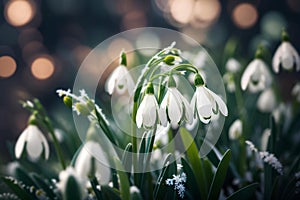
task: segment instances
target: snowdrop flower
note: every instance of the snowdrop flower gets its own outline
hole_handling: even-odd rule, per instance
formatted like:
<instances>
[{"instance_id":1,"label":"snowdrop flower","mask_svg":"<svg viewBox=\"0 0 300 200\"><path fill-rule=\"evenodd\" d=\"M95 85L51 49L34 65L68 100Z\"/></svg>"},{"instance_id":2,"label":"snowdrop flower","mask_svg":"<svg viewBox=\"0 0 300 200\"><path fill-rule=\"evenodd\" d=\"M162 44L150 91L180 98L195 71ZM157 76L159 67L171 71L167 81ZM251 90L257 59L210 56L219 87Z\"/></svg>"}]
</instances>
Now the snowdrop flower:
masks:
<instances>
[{"instance_id":1,"label":"snowdrop flower","mask_svg":"<svg viewBox=\"0 0 300 200\"><path fill-rule=\"evenodd\" d=\"M209 123L213 114L217 114L219 110L224 116L228 116L228 112L227 107L223 100L216 94L207 88L205 86L204 82L202 78L198 73L195 77L195 79L194 83L196 87L196 90L193 97L192 96L191 105L194 116L194 118L198 115L199 119L205 124Z\"/></svg>"},{"instance_id":2,"label":"snowdrop flower","mask_svg":"<svg viewBox=\"0 0 300 200\"><path fill-rule=\"evenodd\" d=\"M236 72L240 71L241 67L241 64L236 59L232 58L228 59L228 60L225 65L227 71L231 73L238 73Z\"/></svg>"},{"instance_id":3,"label":"snowdrop flower","mask_svg":"<svg viewBox=\"0 0 300 200\"><path fill-rule=\"evenodd\" d=\"M292 90L292 95L295 96L297 101L300 102L300 82L296 83Z\"/></svg>"},{"instance_id":4,"label":"snowdrop flower","mask_svg":"<svg viewBox=\"0 0 300 200\"><path fill-rule=\"evenodd\" d=\"M273 89L269 88L265 90L260 94L260 95L257 102L257 107L261 112L268 113L272 112L275 108L277 104L276 98Z\"/></svg>"},{"instance_id":5,"label":"snowdrop flower","mask_svg":"<svg viewBox=\"0 0 300 200\"><path fill-rule=\"evenodd\" d=\"M188 102L185 98L178 90L176 86L175 80L171 76L169 79L168 88L163 100L160 106L161 115L160 116L161 122L163 126L167 126L167 122L171 123L172 126L176 126L182 122L182 121L186 121L187 123L191 124L193 119L192 110Z\"/></svg>"},{"instance_id":6,"label":"snowdrop flower","mask_svg":"<svg viewBox=\"0 0 300 200\"><path fill-rule=\"evenodd\" d=\"M106 82L105 87L106 91L111 95L114 91L115 89L118 94L123 94L127 89L130 95L132 95L135 85L133 80L127 68L126 67L126 56L124 52L121 52L120 61L120 65L116 68L114 70L108 78Z\"/></svg>"},{"instance_id":7,"label":"snowdrop flower","mask_svg":"<svg viewBox=\"0 0 300 200\"><path fill-rule=\"evenodd\" d=\"M283 69L288 70L292 70L295 65L296 71L300 71L300 59L299 55L295 49L291 44L289 41L289 38L286 32L284 30L282 33L282 42L281 44L276 51L273 58L272 63L274 72L278 73L279 71L280 66L282 66Z\"/></svg>"},{"instance_id":8,"label":"snowdrop flower","mask_svg":"<svg viewBox=\"0 0 300 200\"><path fill-rule=\"evenodd\" d=\"M242 132L242 121L240 119L236 119L238 120L235 120L232 124L229 129L229 139L233 140L237 139L241 136Z\"/></svg>"},{"instance_id":9,"label":"snowdrop flower","mask_svg":"<svg viewBox=\"0 0 300 200\"><path fill-rule=\"evenodd\" d=\"M73 198L79 199L83 199L83 198L85 195L85 186L84 182L74 169L75 168L69 167L63 171L61 171L59 175L59 179L60 181L56 184L58 189L61 191L64 200L65 199L75 199Z\"/></svg>"},{"instance_id":10,"label":"snowdrop flower","mask_svg":"<svg viewBox=\"0 0 300 200\"><path fill-rule=\"evenodd\" d=\"M242 90L246 90L248 87L251 93L252 91L253 93L264 90L265 88L269 87L272 81L272 78L267 66L263 60L259 58L255 58L254 60L249 63L244 72L241 78L241 86Z\"/></svg>"},{"instance_id":11,"label":"snowdrop flower","mask_svg":"<svg viewBox=\"0 0 300 200\"><path fill-rule=\"evenodd\" d=\"M150 81L146 87L145 94L145 95L137 111L136 118L136 123L138 128L140 128L143 126L144 128L151 129L155 124L159 122L159 107L156 98L154 94L153 84Z\"/></svg>"},{"instance_id":12,"label":"snowdrop flower","mask_svg":"<svg viewBox=\"0 0 300 200\"><path fill-rule=\"evenodd\" d=\"M101 146L97 142L89 140L84 145L77 157L74 167L78 175L80 175L83 179L87 179L90 174L91 176L92 169L95 169L95 174L94 174L99 180L101 184L106 184L109 182L110 174L110 169L103 164L95 158L93 156L90 152L96 152L99 154L103 154L103 150L102 150ZM103 155L100 158L105 160L104 162L108 163L107 158Z\"/></svg>"},{"instance_id":13,"label":"snowdrop flower","mask_svg":"<svg viewBox=\"0 0 300 200\"><path fill-rule=\"evenodd\" d=\"M26 151L29 158L33 160L37 160L38 158L43 152L44 150L44 155L45 159L49 159L49 146L45 137L38 127L35 125L29 124L26 129L22 132L16 143L15 148L15 154L16 158L20 158L25 147L26 145Z\"/></svg>"},{"instance_id":14,"label":"snowdrop flower","mask_svg":"<svg viewBox=\"0 0 300 200\"><path fill-rule=\"evenodd\" d=\"M264 151L268 150L267 149L268 141L271 134L271 129L268 128L264 130L262 135L261 142L261 149Z\"/></svg>"},{"instance_id":15,"label":"snowdrop flower","mask_svg":"<svg viewBox=\"0 0 300 200\"><path fill-rule=\"evenodd\" d=\"M231 92L235 92L236 86L234 79L234 75L231 73L225 73L223 76L223 80L226 85L227 91L233 93Z\"/></svg>"}]
</instances>

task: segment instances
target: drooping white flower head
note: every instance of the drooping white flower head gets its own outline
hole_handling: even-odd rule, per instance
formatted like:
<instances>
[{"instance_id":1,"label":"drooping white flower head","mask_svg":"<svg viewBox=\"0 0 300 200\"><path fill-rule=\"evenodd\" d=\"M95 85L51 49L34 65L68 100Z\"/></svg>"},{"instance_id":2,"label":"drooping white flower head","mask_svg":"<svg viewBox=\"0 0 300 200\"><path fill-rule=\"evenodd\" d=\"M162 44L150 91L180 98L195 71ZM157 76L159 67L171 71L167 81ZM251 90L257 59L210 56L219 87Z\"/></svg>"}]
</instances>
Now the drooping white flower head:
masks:
<instances>
[{"instance_id":1,"label":"drooping white flower head","mask_svg":"<svg viewBox=\"0 0 300 200\"><path fill-rule=\"evenodd\" d=\"M192 110L188 102L184 96L180 93L176 87L176 85L175 80L171 76L169 79L169 86L162 102L160 106L161 116L160 114L160 119L163 126L167 126L167 122L168 122L173 126L178 126L182 121L186 121L187 123L191 124L193 119Z\"/></svg>"},{"instance_id":2,"label":"drooping white flower head","mask_svg":"<svg viewBox=\"0 0 300 200\"><path fill-rule=\"evenodd\" d=\"M234 75L231 73L225 73L223 76L223 80L226 85L227 91L233 93L231 92L235 92L236 86L234 79Z\"/></svg>"},{"instance_id":3,"label":"drooping white flower head","mask_svg":"<svg viewBox=\"0 0 300 200\"><path fill-rule=\"evenodd\" d=\"M45 159L49 159L49 146L45 137L38 127L34 125L29 124L26 129L22 132L17 141L15 147L15 154L16 158L20 158L24 149L26 144L26 150L27 154L31 160L37 160L43 152L44 150L44 155Z\"/></svg>"},{"instance_id":4,"label":"drooping white flower head","mask_svg":"<svg viewBox=\"0 0 300 200\"><path fill-rule=\"evenodd\" d=\"M229 58L226 63L225 66L227 71L231 73L238 73L236 72L240 71L241 67L241 64L237 60L233 58Z\"/></svg>"},{"instance_id":5,"label":"drooping white flower head","mask_svg":"<svg viewBox=\"0 0 300 200\"><path fill-rule=\"evenodd\" d=\"M236 119L238 120L235 120L232 124L229 129L229 139L233 140L237 139L241 136L242 132L242 121L240 119Z\"/></svg>"},{"instance_id":6,"label":"drooping white flower head","mask_svg":"<svg viewBox=\"0 0 300 200\"><path fill-rule=\"evenodd\" d=\"M195 82L196 90L193 97L192 96L191 105L192 109L195 119L197 115L201 121L206 124L209 123L213 114L217 114L219 110L224 116L228 116L228 110L226 105L222 99L216 94L207 88L205 87L204 82L202 78L198 73L195 78Z\"/></svg>"},{"instance_id":7,"label":"drooping white flower head","mask_svg":"<svg viewBox=\"0 0 300 200\"><path fill-rule=\"evenodd\" d=\"M262 112L267 113L272 112L275 108L277 104L276 97L274 92L272 88L267 88L269 89L264 90L260 95L257 101L257 108Z\"/></svg>"},{"instance_id":8,"label":"drooping white flower head","mask_svg":"<svg viewBox=\"0 0 300 200\"><path fill-rule=\"evenodd\" d=\"M59 177L59 181L56 185L59 190L61 191L63 198L64 199L68 199L75 198L82 199L85 195L85 183L83 180L73 168L69 166L65 170L60 172Z\"/></svg>"},{"instance_id":9,"label":"drooping white flower head","mask_svg":"<svg viewBox=\"0 0 300 200\"><path fill-rule=\"evenodd\" d=\"M101 147L97 142L89 140L85 143L78 156L76 159L75 165L74 167L78 175L83 179L87 179L93 169L95 170L95 175L101 184L106 184L109 182L110 176L110 169L104 165L108 163L108 162L103 152L104 152ZM97 152L98 155L101 155L101 162L107 162L104 164L105 163L101 163L89 152Z\"/></svg>"},{"instance_id":10,"label":"drooping white flower head","mask_svg":"<svg viewBox=\"0 0 300 200\"><path fill-rule=\"evenodd\" d=\"M269 71L267 66L263 60L259 58L255 58L254 60L249 63L244 72L241 79L241 86L242 90L246 90L248 87L251 93L252 91L253 93L261 91L270 86L270 85L272 81L272 77Z\"/></svg>"},{"instance_id":11,"label":"drooping white flower head","mask_svg":"<svg viewBox=\"0 0 300 200\"><path fill-rule=\"evenodd\" d=\"M299 103L300 101L300 82L299 82L295 84L292 90L292 94L296 99Z\"/></svg>"},{"instance_id":12,"label":"drooping white flower head","mask_svg":"<svg viewBox=\"0 0 300 200\"><path fill-rule=\"evenodd\" d=\"M289 39L287 34L284 30L282 33L282 42L280 45L277 49L273 57L272 63L274 72L277 73L279 72L280 66L284 69L287 70L292 70L295 66L296 70L296 71L300 71L300 58L298 53L289 41Z\"/></svg>"},{"instance_id":13,"label":"drooping white flower head","mask_svg":"<svg viewBox=\"0 0 300 200\"><path fill-rule=\"evenodd\" d=\"M143 126L144 128L151 129L155 124L159 122L159 107L156 98L154 94L153 84L150 81L147 86L145 91L145 95L143 99L138 108L136 116L136 123L138 128L140 128Z\"/></svg>"},{"instance_id":14,"label":"drooping white flower head","mask_svg":"<svg viewBox=\"0 0 300 200\"><path fill-rule=\"evenodd\" d=\"M130 95L132 95L135 85L133 80L126 66L127 62L126 61L126 56L124 52L121 52L120 61L120 65L116 68L114 70L108 78L106 82L105 87L106 91L111 95L115 90L118 94L122 94L127 90Z\"/></svg>"}]
</instances>

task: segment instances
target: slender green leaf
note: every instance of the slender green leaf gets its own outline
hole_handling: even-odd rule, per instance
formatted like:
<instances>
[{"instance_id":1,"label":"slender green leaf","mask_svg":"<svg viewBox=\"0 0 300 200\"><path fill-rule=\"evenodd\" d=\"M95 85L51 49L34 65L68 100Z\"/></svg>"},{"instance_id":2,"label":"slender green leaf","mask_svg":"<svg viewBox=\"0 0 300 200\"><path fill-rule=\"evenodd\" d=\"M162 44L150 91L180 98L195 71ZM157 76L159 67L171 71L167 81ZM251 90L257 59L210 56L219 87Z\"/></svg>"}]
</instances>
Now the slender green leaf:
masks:
<instances>
[{"instance_id":1,"label":"slender green leaf","mask_svg":"<svg viewBox=\"0 0 300 200\"><path fill-rule=\"evenodd\" d=\"M109 199L116 200L121 200L120 195L116 189L115 191L115 189L108 186L101 186L101 190L103 197L103 199L107 199L111 200Z\"/></svg>"},{"instance_id":2,"label":"slender green leaf","mask_svg":"<svg viewBox=\"0 0 300 200\"><path fill-rule=\"evenodd\" d=\"M199 198L200 194L200 192L198 188L197 183L194 172L189 164L185 159L186 158L181 158L181 163L183 167L183 171L185 172L187 177L186 188L186 192L188 191L192 197L192 199L196 199Z\"/></svg>"},{"instance_id":3,"label":"slender green leaf","mask_svg":"<svg viewBox=\"0 0 300 200\"><path fill-rule=\"evenodd\" d=\"M247 186L242 188L230 195L227 199L228 200L242 200L240 199L244 200L253 199L253 195L256 189L259 185L258 183L254 183L252 184L251 184Z\"/></svg>"},{"instance_id":4,"label":"slender green leaf","mask_svg":"<svg viewBox=\"0 0 300 200\"><path fill-rule=\"evenodd\" d=\"M18 181L11 177L1 177L1 179L20 199L24 200L28 200L37 199L36 197L29 192L25 190L26 189L22 187Z\"/></svg>"},{"instance_id":5,"label":"slender green leaf","mask_svg":"<svg viewBox=\"0 0 300 200\"><path fill-rule=\"evenodd\" d=\"M163 168L158 178L158 180L155 188L154 189L154 199L173 199L177 196L176 195L174 192L174 188L171 186L167 186L165 183L166 179L171 178L177 172L177 168L176 161L173 161L174 159L173 155L169 153L164 162Z\"/></svg>"},{"instance_id":6,"label":"slender green leaf","mask_svg":"<svg viewBox=\"0 0 300 200\"><path fill-rule=\"evenodd\" d=\"M119 159L117 158L115 158L115 163L118 170L117 171L119 177L120 183L120 194L122 199L125 200L130 200L130 185L127 174L124 170L124 169Z\"/></svg>"},{"instance_id":7,"label":"slender green leaf","mask_svg":"<svg viewBox=\"0 0 300 200\"><path fill-rule=\"evenodd\" d=\"M229 166L231 154L231 151L228 149L225 153L223 157L218 166L214 176L212 184L211 183L208 199L210 200L214 200L219 198L219 195L223 185L224 181L226 177L227 171Z\"/></svg>"},{"instance_id":8,"label":"slender green leaf","mask_svg":"<svg viewBox=\"0 0 300 200\"><path fill-rule=\"evenodd\" d=\"M124 167L126 171L130 171L132 164L132 155L131 157L132 151L132 144L130 143L128 143L124 151L122 158L122 162Z\"/></svg>"},{"instance_id":9,"label":"slender green leaf","mask_svg":"<svg viewBox=\"0 0 300 200\"><path fill-rule=\"evenodd\" d=\"M180 133L184 146L186 150L187 156L192 168L196 178L197 182L201 195L201 199L206 199L207 197L208 192L204 170L203 168L201 159L200 159L197 147L192 137L188 131L184 128L180 128Z\"/></svg>"},{"instance_id":10,"label":"slender green leaf","mask_svg":"<svg viewBox=\"0 0 300 200\"><path fill-rule=\"evenodd\" d=\"M213 180L214 175L213 170L213 164L206 158L204 158L203 161L203 165L206 178L208 186L209 184L210 186Z\"/></svg>"}]
</instances>

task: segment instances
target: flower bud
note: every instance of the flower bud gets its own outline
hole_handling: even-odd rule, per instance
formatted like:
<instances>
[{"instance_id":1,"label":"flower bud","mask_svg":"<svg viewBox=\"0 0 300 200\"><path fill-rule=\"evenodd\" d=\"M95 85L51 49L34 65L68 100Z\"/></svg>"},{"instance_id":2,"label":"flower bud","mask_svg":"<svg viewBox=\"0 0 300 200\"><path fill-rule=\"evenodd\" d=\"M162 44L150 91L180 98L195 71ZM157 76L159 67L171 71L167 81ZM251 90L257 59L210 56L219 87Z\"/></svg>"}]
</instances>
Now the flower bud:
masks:
<instances>
[{"instance_id":1,"label":"flower bud","mask_svg":"<svg viewBox=\"0 0 300 200\"><path fill-rule=\"evenodd\" d=\"M37 113L35 112L29 117L28 122L28 124L33 125L37 125L38 123L36 116Z\"/></svg>"},{"instance_id":2,"label":"flower bud","mask_svg":"<svg viewBox=\"0 0 300 200\"><path fill-rule=\"evenodd\" d=\"M127 65L127 60L125 52L122 50L120 54L120 65L128 66Z\"/></svg>"},{"instance_id":3,"label":"flower bud","mask_svg":"<svg viewBox=\"0 0 300 200\"><path fill-rule=\"evenodd\" d=\"M68 107L71 108L72 108L72 98L69 96L64 96L63 99L64 104Z\"/></svg>"},{"instance_id":4,"label":"flower bud","mask_svg":"<svg viewBox=\"0 0 300 200\"><path fill-rule=\"evenodd\" d=\"M167 64L169 65L173 65L175 58L173 55L169 55L165 57L163 61Z\"/></svg>"},{"instance_id":5,"label":"flower bud","mask_svg":"<svg viewBox=\"0 0 300 200\"><path fill-rule=\"evenodd\" d=\"M90 114L90 110L88 109L87 105L86 105L82 103L77 102L75 105L76 110L81 114L83 115L87 115L86 116Z\"/></svg>"}]
</instances>

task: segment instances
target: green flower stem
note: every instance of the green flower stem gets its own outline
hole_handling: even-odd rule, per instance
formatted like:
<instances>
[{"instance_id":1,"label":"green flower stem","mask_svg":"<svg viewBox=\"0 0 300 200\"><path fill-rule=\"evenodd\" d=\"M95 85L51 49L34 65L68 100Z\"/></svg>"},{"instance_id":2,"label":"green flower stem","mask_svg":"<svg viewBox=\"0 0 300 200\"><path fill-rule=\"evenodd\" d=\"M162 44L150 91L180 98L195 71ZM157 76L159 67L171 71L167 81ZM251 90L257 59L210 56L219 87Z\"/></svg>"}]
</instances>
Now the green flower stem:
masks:
<instances>
[{"instance_id":1,"label":"green flower stem","mask_svg":"<svg viewBox=\"0 0 300 200\"><path fill-rule=\"evenodd\" d=\"M132 152L133 166L134 171L137 167L137 141L136 137L137 135L137 131L135 123L136 116L138 105L138 103L136 102L133 103L132 121L132 148L133 154ZM137 183L138 181L138 173L134 173L134 182Z\"/></svg>"},{"instance_id":2,"label":"green flower stem","mask_svg":"<svg viewBox=\"0 0 300 200\"><path fill-rule=\"evenodd\" d=\"M155 139L156 132L157 128L157 126L155 125L152 131L151 135L150 140L147 144L145 153L146 155L146 160L144 164L144 173L142 173L141 178L140 185L143 186L144 184L144 177L146 172L145 171L150 167L149 165L151 157L151 154L150 153L152 152Z\"/></svg>"},{"instance_id":3,"label":"green flower stem","mask_svg":"<svg viewBox=\"0 0 300 200\"><path fill-rule=\"evenodd\" d=\"M66 164L63 157L62 151L59 144L58 140L54 132L54 129L48 117L45 117L45 119L43 121L51 136L53 140L54 145L56 152L56 153L63 169L66 169Z\"/></svg>"},{"instance_id":4,"label":"green flower stem","mask_svg":"<svg viewBox=\"0 0 300 200\"><path fill-rule=\"evenodd\" d=\"M184 70L189 71L193 73L198 73L199 70L194 66L191 64L181 64L177 66L172 69L172 71L177 71Z\"/></svg>"}]
</instances>

